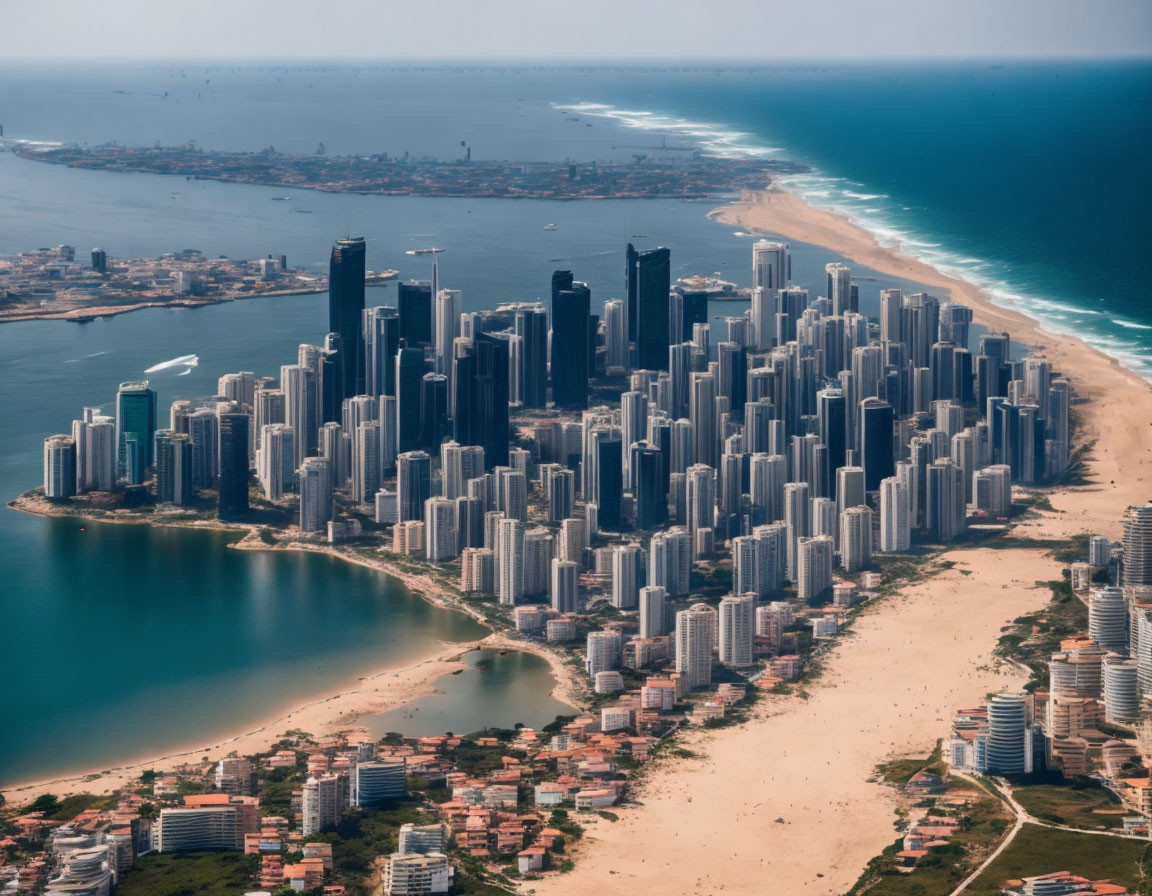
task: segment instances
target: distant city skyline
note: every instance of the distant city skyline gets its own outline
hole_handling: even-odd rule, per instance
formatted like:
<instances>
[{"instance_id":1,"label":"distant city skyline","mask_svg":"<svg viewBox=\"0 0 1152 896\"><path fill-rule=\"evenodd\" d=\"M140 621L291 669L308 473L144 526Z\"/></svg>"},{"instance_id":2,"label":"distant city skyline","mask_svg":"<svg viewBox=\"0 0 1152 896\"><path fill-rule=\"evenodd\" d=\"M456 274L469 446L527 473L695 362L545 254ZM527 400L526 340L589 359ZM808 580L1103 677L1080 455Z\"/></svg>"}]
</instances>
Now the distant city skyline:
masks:
<instances>
[{"instance_id":1,"label":"distant city skyline","mask_svg":"<svg viewBox=\"0 0 1152 896\"><path fill-rule=\"evenodd\" d=\"M0 37L0 58L8 61L43 59L294 59L414 61L418 60L589 61L629 62L714 60L779 61L802 59L842 59L1124 57L1152 55L1152 6L1140 0L1104 0L1090 5L1069 0L1023 0L1009 5L990 0L956 3L879 0L866 4L827 0L803 5L734 0L669 7L651 0L622 5L602 0L589 0L577 10L519 0L500 0L479 4L448 0L439 11L416 5L378 4L348 0L337 15L322 15L316 5L298 0L231 2L208 0L193 5L161 4L141 6L131 0L108 0L95 18L79 0L58 0L48 6L18 6L5 9Z\"/></svg>"}]
</instances>

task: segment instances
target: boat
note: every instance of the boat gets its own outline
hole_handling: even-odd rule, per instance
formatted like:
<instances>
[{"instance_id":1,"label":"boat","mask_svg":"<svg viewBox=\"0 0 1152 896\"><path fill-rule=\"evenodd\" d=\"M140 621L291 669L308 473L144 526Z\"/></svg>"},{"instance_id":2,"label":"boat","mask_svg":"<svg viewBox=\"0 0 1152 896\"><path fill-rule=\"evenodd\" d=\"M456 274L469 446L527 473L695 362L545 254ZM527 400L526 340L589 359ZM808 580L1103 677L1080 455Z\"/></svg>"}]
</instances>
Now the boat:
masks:
<instances>
[{"instance_id":1,"label":"boat","mask_svg":"<svg viewBox=\"0 0 1152 896\"><path fill-rule=\"evenodd\" d=\"M544 230L549 231L555 231L558 229L556 224L544 224Z\"/></svg>"},{"instance_id":2,"label":"boat","mask_svg":"<svg viewBox=\"0 0 1152 896\"><path fill-rule=\"evenodd\" d=\"M291 201L293 197L289 196L274 196L269 198L273 201Z\"/></svg>"},{"instance_id":3,"label":"boat","mask_svg":"<svg viewBox=\"0 0 1152 896\"><path fill-rule=\"evenodd\" d=\"M436 248L424 248L422 249L414 249L406 250L406 254L412 256L417 256L431 254L435 254L443 251L442 249Z\"/></svg>"},{"instance_id":4,"label":"boat","mask_svg":"<svg viewBox=\"0 0 1152 896\"><path fill-rule=\"evenodd\" d=\"M644 239L648 238L646 234L632 234L631 238L634 239Z\"/></svg>"}]
</instances>

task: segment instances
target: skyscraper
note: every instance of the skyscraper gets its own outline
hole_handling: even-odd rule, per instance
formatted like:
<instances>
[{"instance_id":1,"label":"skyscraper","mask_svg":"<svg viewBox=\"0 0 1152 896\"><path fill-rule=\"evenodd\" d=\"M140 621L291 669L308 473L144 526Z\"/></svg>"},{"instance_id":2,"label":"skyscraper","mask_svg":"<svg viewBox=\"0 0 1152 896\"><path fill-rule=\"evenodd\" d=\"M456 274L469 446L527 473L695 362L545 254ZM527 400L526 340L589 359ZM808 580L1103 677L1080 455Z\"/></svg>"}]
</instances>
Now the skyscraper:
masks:
<instances>
[{"instance_id":1,"label":"skyscraper","mask_svg":"<svg viewBox=\"0 0 1152 896\"><path fill-rule=\"evenodd\" d=\"M382 395L395 395L395 372L394 359L399 347L400 332L398 311L385 305L367 309L364 313L364 348L365 374L364 393L377 398Z\"/></svg>"},{"instance_id":2,"label":"skyscraper","mask_svg":"<svg viewBox=\"0 0 1152 896\"><path fill-rule=\"evenodd\" d=\"M242 518L249 511L248 492L249 470L249 430L251 418L246 414L235 410L220 414L220 469L218 515L221 520Z\"/></svg>"},{"instance_id":3,"label":"skyscraper","mask_svg":"<svg viewBox=\"0 0 1152 896\"><path fill-rule=\"evenodd\" d=\"M1132 506L1126 510L1123 519L1123 586L1152 585L1152 501L1142 505Z\"/></svg>"},{"instance_id":4,"label":"skyscraper","mask_svg":"<svg viewBox=\"0 0 1152 896\"><path fill-rule=\"evenodd\" d=\"M910 515L908 487L896 477L888 477L880 482L880 538L879 549L884 552L906 552L910 546Z\"/></svg>"},{"instance_id":5,"label":"skyscraper","mask_svg":"<svg viewBox=\"0 0 1152 896\"><path fill-rule=\"evenodd\" d=\"M286 491L293 489L294 479L294 471L293 430L284 423L271 423L265 425L262 433L261 444L256 453L256 463L257 475L267 499L273 501L281 500ZM327 424L338 428L338 424Z\"/></svg>"},{"instance_id":6,"label":"skyscraper","mask_svg":"<svg viewBox=\"0 0 1152 896\"><path fill-rule=\"evenodd\" d=\"M625 544L612 547L612 591L611 598L612 606L624 610L636 609L643 576L643 554L639 544Z\"/></svg>"},{"instance_id":7,"label":"skyscraper","mask_svg":"<svg viewBox=\"0 0 1152 896\"><path fill-rule=\"evenodd\" d=\"M398 284L398 304L400 336L408 345L413 347L432 344L432 284L428 281L409 280Z\"/></svg>"},{"instance_id":8,"label":"skyscraper","mask_svg":"<svg viewBox=\"0 0 1152 896\"><path fill-rule=\"evenodd\" d=\"M120 383L116 404L117 472L119 478L131 484L139 484L144 481L147 469L153 465L154 437L156 426L156 393L150 389L147 381Z\"/></svg>"},{"instance_id":9,"label":"skyscraper","mask_svg":"<svg viewBox=\"0 0 1152 896\"><path fill-rule=\"evenodd\" d=\"M634 265L630 268L628 288L630 307L630 325L634 325L629 335L635 344L636 367L651 370L668 369L669 325L670 253L666 247L636 252Z\"/></svg>"},{"instance_id":10,"label":"skyscraper","mask_svg":"<svg viewBox=\"0 0 1152 896\"><path fill-rule=\"evenodd\" d=\"M76 492L76 445L74 439L67 435L59 434L48 437L44 442L44 492L47 499L55 501L63 501L73 496Z\"/></svg>"},{"instance_id":11,"label":"skyscraper","mask_svg":"<svg viewBox=\"0 0 1152 896\"><path fill-rule=\"evenodd\" d=\"M590 291L586 284L574 282L571 271L555 271L552 277L552 307L551 311L552 331L550 367L553 403L559 407L582 409L587 407L590 347L589 342Z\"/></svg>"},{"instance_id":12,"label":"skyscraper","mask_svg":"<svg viewBox=\"0 0 1152 896\"><path fill-rule=\"evenodd\" d=\"M496 558L496 579L498 602L505 606L513 606L519 602L524 593L524 540L525 530L524 523L517 519L500 519L497 529Z\"/></svg>"},{"instance_id":13,"label":"skyscraper","mask_svg":"<svg viewBox=\"0 0 1152 896\"><path fill-rule=\"evenodd\" d=\"M791 277L790 257L787 244L768 240L757 240L753 246L753 276L752 283L753 289L760 288L775 295L777 291L786 288ZM758 345L763 349L771 346Z\"/></svg>"},{"instance_id":14,"label":"skyscraper","mask_svg":"<svg viewBox=\"0 0 1152 896\"><path fill-rule=\"evenodd\" d=\"M508 340L498 334L477 333L470 347L458 347L454 380L456 392L453 432L455 441L462 445L480 446L484 452L484 461L488 468L507 464L509 436L509 353Z\"/></svg>"},{"instance_id":15,"label":"skyscraper","mask_svg":"<svg viewBox=\"0 0 1152 896\"><path fill-rule=\"evenodd\" d=\"M695 689L709 685L712 678L712 660L713 646L716 640L716 611L706 604L698 603L676 613L675 646L675 669L681 676L686 689Z\"/></svg>"},{"instance_id":16,"label":"skyscraper","mask_svg":"<svg viewBox=\"0 0 1152 896\"><path fill-rule=\"evenodd\" d=\"M366 244L362 237L338 240L331 251L329 275L329 332L337 336L335 366L338 386L335 398L338 405L345 398L364 392L365 365L364 360L363 316L365 305L365 282Z\"/></svg>"},{"instance_id":17,"label":"skyscraper","mask_svg":"<svg viewBox=\"0 0 1152 896\"><path fill-rule=\"evenodd\" d=\"M578 563L558 558L554 558L551 564L551 607L559 613L572 613L578 611Z\"/></svg>"},{"instance_id":18,"label":"skyscraper","mask_svg":"<svg viewBox=\"0 0 1152 896\"><path fill-rule=\"evenodd\" d=\"M756 594L730 594L722 599L719 606L719 661L724 665L737 667L750 666L753 661L753 643L756 601Z\"/></svg>"},{"instance_id":19,"label":"skyscraper","mask_svg":"<svg viewBox=\"0 0 1152 896\"><path fill-rule=\"evenodd\" d=\"M400 454L397 459L398 522L423 519L424 503L431 495L431 459L425 451L411 451Z\"/></svg>"},{"instance_id":20,"label":"skyscraper","mask_svg":"<svg viewBox=\"0 0 1152 896\"><path fill-rule=\"evenodd\" d=\"M324 458L310 457L305 459L299 470L300 512L299 526L303 533L321 532L332 517L332 492L329 461Z\"/></svg>"},{"instance_id":21,"label":"skyscraper","mask_svg":"<svg viewBox=\"0 0 1152 896\"><path fill-rule=\"evenodd\" d=\"M184 433L177 433L170 430L158 430L155 437L156 487L158 503L167 503L183 506L191 503L193 496L192 471L192 448L190 437Z\"/></svg>"},{"instance_id":22,"label":"skyscraper","mask_svg":"<svg viewBox=\"0 0 1152 896\"><path fill-rule=\"evenodd\" d=\"M648 585L639 590L639 636L643 639L662 636L667 633L666 612L667 592L664 587L657 585Z\"/></svg>"}]
</instances>

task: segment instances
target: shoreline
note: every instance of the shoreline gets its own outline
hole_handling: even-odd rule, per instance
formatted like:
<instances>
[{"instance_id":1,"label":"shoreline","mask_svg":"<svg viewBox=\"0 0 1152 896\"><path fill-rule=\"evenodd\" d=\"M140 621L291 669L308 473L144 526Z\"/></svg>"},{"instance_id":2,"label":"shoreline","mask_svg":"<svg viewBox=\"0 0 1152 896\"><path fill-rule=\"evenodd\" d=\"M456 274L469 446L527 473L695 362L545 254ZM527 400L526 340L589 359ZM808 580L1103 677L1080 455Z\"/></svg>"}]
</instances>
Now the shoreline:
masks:
<instances>
[{"instance_id":1,"label":"shoreline","mask_svg":"<svg viewBox=\"0 0 1152 896\"><path fill-rule=\"evenodd\" d=\"M948 731L947 722L957 708L982 701L988 692L1025 681L1016 667L996 661L993 651L1004 624L1048 604L1049 592L1035 583L1060 577L1061 565L1049 556L1044 539L1064 539L1086 531L1118 537L1124 508L1152 493L1152 384L1076 337L1044 331L1042 322L995 304L983 290L887 247L842 215L809 207L796 195L775 186L713 211L709 217L735 229L813 244L882 273L924 284L972 307L976 324L1010 332L1013 341L1045 356L1071 381L1076 398L1076 446L1085 454L1076 479L1043 490L1053 510L1037 510L1011 528L1015 537L1037 541L1036 546L953 548L933 557L934 573L892 590L861 610L845 638L836 641L819 674L801 684L802 694L767 697L747 724L690 734L683 745L698 750L696 758L659 762L612 825L593 820L578 848L579 860L573 872L534 883L539 896L569 896L641 886L669 893L760 893L769 879L776 890L834 896L852 888L869 861L892 843L897 792L876 778L876 767L896 757L926 756Z\"/></svg>"},{"instance_id":2,"label":"shoreline","mask_svg":"<svg viewBox=\"0 0 1152 896\"><path fill-rule=\"evenodd\" d=\"M477 650L491 649L532 653L547 662L554 681L549 696L579 711L586 701L569 666L559 652L542 643L514 637L508 632L496 630L479 609L452 597L429 575L401 569L385 561L344 551L335 546L290 541L269 545L258 538L259 526L202 521L104 517L62 510L53 511L50 505L31 506L28 492L7 503L8 508L30 515L81 520L91 524L146 525L168 528L206 530L241 536L226 547L246 551L290 551L320 554L374 570L399 582L406 590L438 609L463 613L491 631L482 638L458 643L439 642L443 648L406 665L373 669L360 676L353 687L292 701L270 718L238 734L229 733L211 737L213 745L181 747L156 755L130 759L112 767L63 772L49 779L27 780L0 786L0 794L10 803L26 803L47 792L62 797L83 792L107 794L131 783L144 769L171 762L173 767L200 763L206 755L212 763L234 752L244 755L269 750L286 730L299 727L317 738L356 728L361 719L400 708L438 692L436 681L466 668L463 657Z\"/></svg>"}]
</instances>

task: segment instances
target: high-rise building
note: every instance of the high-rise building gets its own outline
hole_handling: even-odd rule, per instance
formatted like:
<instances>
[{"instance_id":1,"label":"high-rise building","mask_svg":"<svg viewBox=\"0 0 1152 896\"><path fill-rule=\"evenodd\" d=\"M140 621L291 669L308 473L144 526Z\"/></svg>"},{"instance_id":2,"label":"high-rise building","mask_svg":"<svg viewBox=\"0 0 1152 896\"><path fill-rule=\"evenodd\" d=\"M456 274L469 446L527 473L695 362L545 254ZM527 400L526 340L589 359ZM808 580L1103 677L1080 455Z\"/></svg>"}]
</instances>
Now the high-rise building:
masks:
<instances>
[{"instance_id":1,"label":"high-rise building","mask_svg":"<svg viewBox=\"0 0 1152 896\"><path fill-rule=\"evenodd\" d=\"M455 502L445 497L430 497L424 503L425 541L426 558L429 562L438 563L450 560L457 556L457 538L455 529L456 509Z\"/></svg>"},{"instance_id":2,"label":"high-rise building","mask_svg":"<svg viewBox=\"0 0 1152 896\"><path fill-rule=\"evenodd\" d=\"M879 550L883 552L904 552L910 549L910 516L908 487L896 477L888 477L880 482L880 529Z\"/></svg>"},{"instance_id":3,"label":"high-rise building","mask_svg":"<svg viewBox=\"0 0 1152 896\"><path fill-rule=\"evenodd\" d=\"M789 249L787 244L768 240L757 240L753 246L753 274L752 283L753 289L762 289L775 295L778 291L787 287L791 277ZM768 349L770 345L757 344L760 349Z\"/></svg>"},{"instance_id":4,"label":"high-rise building","mask_svg":"<svg viewBox=\"0 0 1152 896\"><path fill-rule=\"evenodd\" d=\"M509 423L509 352L508 339L498 334L478 333L468 347L458 345L454 381L456 391L453 439L461 445L475 445L483 448L487 468L506 465L508 461Z\"/></svg>"},{"instance_id":5,"label":"high-rise building","mask_svg":"<svg viewBox=\"0 0 1152 896\"><path fill-rule=\"evenodd\" d=\"M398 522L423 519L424 503L431 495L431 460L428 454L422 451L411 451L400 454L397 459Z\"/></svg>"},{"instance_id":6,"label":"high-rise building","mask_svg":"<svg viewBox=\"0 0 1152 896\"><path fill-rule=\"evenodd\" d=\"M264 491L264 496L270 501L280 501L286 491L292 491L296 472L292 462L293 455L292 442L293 438L292 427L282 423L267 423L260 438L260 447L256 449L256 477ZM327 424L338 427L340 424Z\"/></svg>"},{"instance_id":7,"label":"high-rise building","mask_svg":"<svg viewBox=\"0 0 1152 896\"><path fill-rule=\"evenodd\" d=\"M309 777L302 789L301 796L302 822L301 832L306 836L330 830L336 827L349 804L349 791L348 778L342 774L329 773L318 777Z\"/></svg>"},{"instance_id":8,"label":"high-rise building","mask_svg":"<svg viewBox=\"0 0 1152 896\"><path fill-rule=\"evenodd\" d=\"M120 383L116 404L117 475L130 484L144 483L147 469L153 465L154 436L156 428L156 393L149 388L148 381Z\"/></svg>"},{"instance_id":9,"label":"high-rise building","mask_svg":"<svg viewBox=\"0 0 1152 896\"><path fill-rule=\"evenodd\" d=\"M748 666L753 662L754 615L756 607L756 595L751 593L731 594L722 599L719 606L719 660L723 665L739 667Z\"/></svg>"},{"instance_id":10,"label":"high-rise building","mask_svg":"<svg viewBox=\"0 0 1152 896\"><path fill-rule=\"evenodd\" d=\"M676 613L675 644L675 669L681 676L685 689L695 689L709 685L712 679L712 655L717 636L716 611L706 604L699 603Z\"/></svg>"},{"instance_id":11,"label":"high-rise building","mask_svg":"<svg viewBox=\"0 0 1152 896\"><path fill-rule=\"evenodd\" d=\"M303 365L285 365L280 367L280 385L285 397L285 422L292 427L294 434L294 463L297 468L302 465L304 458L314 455L317 447L320 422L320 402L318 377L315 371Z\"/></svg>"},{"instance_id":12,"label":"high-rise building","mask_svg":"<svg viewBox=\"0 0 1152 896\"><path fill-rule=\"evenodd\" d=\"M649 370L667 370L669 339L670 252L666 247L635 252L634 263L629 269L628 287L630 338L635 345L636 367Z\"/></svg>"},{"instance_id":13,"label":"high-rise building","mask_svg":"<svg viewBox=\"0 0 1152 896\"><path fill-rule=\"evenodd\" d=\"M332 517L332 492L330 462L327 458L311 457L305 459L298 472L299 480L298 484L300 495L300 517L299 524L302 532L307 533L322 531Z\"/></svg>"},{"instance_id":14,"label":"high-rise building","mask_svg":"<svg viewBox=\"0 0 1152 896\"><path fill-rule=\"evenodd\" d=\"M692 537L686 528L678 526L654 534L650 542L649 563L649 579L650 585L663 587L670 597L680 597L688 594L693 546Z\"/></svg>"},{"instance_id":15,"label":"high-rise building","mask_svg":"<svg viewBox=\"0 0 1152 896\"><path fill-rule=\"evenodd\" d=\"M168 503L180 506L191 504L193 497L192 470L192 447L190 437L185 433L177 433L170 430L157 430L155 437L156 490L158 503Z\"/></svg>"},{"instance_id":16,"label":"high-rise building","mask_svg":"<svg viewBox=\"0 0 1152 896\"><path fill-rule=\"evenodd\" d=\"M553 403L558 407L581 409L588 407L588 384L590 374L589 357L591 353L589 340L590 290L586 284L574 282L570 271L555 271L552 278L552 301L551 316L552 330L550 364Z\"/></svg>"},{"instance_id":17,"label":"high-rise building","mask_svg":"<svg viewBox=\"0 0 1152 896\"><path fill-rule=\"evenodd\" d=\"M662 636L667 633L667 592L664 587L657 585L648 585L639 590L639 638L644 639Z\"/></svg>"},{"instance_id":18,"label":"high-rise building","mask_svg":"<svg viewBox=\"0 0 1152 896\"><path fill-rule=\"evenodd\" d=\"M1029 695L1022 693L1001 693L994 695L986 705L988 721L984 773L1004 775L1027 774L1032 770L1032 750L1029 705Z\"/></svg>"},{"instance_id":19,"label":"high-rise building","mask_svg":"<svg viewBox=\"0 0 1152 896\"><path fill-rule=\"evenodd\" d=\"M524 593L524 561L525 557L524 534L524 523L517 519L502 518L498 522L495 553L497 594L500 605L513 606L520 601Z\"/></svg>"},{"instance_id":20,"label":"high-rise building","mask_svg":"<svg viewBox=\"0 0 1152 896\"><path fill-rule=\"evenodd\" d=\"M872 532L873 512L868 506L854 506L843 509L839 516L839 528L840 564L845 571L850 573L865 569L871 563L872 551Z\"/></svg>"},{"instance_id":21,"label":"high-rise building","mask_svg":"<svg viewBox=\"0 0 1152 896\"><path fill-rule=\"evenodd\" d=\"M1123 570L1122 581L1125 586L1152 585L1152 501L1141 505L1131 506L1125 512L1123 519Z\"/></svg>"},{"instance_id":22,"label":"high-rise building","mask_svg":"<svg viewBox=\"0 0 1152 896\"><path fill-rule=\"evenodd\" d=\"M550 589L550 580L551 564L554 557L554 540L552 534L545 528L537 526L525 530L523 541L523 597L528 598L537 598L548 594Z\"/></svg>"},{"instance_id":23,"label":"high-rise building","mask_svg":"<svg viewBox=\"0 0 1152 896\"><path fill-rule=\"evenodd\" d=\"M557 558L552 561L551 568L550 593L552 609L560 613L573 613L578 611L578 565L574 562Z\"/></svg>"},{"instance_id":24,"label":"high-rise building","mask_svg":"<svg viewBox=\"0 0 1152 896\"><path fill-rule=\"evenodd\" d=\"M614 372L626 370L628 364L627 324L625 303L617 298L606 301L604 308L606 354L605 362L608 370Z\"/></svg>"},{"instance_id":25,"label":"high-rise building","mask_svg":"<svg viewBox=\"0 0 1152 896\"><path fill-rule=\"evenodd\" d=\"M399 348L400 332L399 314L396 308L385 306L378 306L365 310L363 323L365 375L364 393L376 398L385 395L395 395L395 356Z\"/></svg>"},{"instance_id":26,"label":"high-rise building","mask_svg":"<svg viewBox=\"0 0 1152 896\"><path fill-rule=\"evenodd\" d=\"M699 556L698 552L697 533L705 528L710 532L714 530L716 501L715 472L711 467L704 464L695 464L686 471L686 522L695 557Z\"/></svg>"},{"instance_id":27,"label":"high-rise building","mask_svg":"<svg viewBox=\"0 0 1152 896\"><path fill-rule=\"evenodd\" d=\"M398 303L400 338L413 347L432 344L432 283L428 281L409 280L398 284Z\"/></svg>"},{"instance_id":28,"label":"high-rise building","mask_svg":"<svg viewBox=\"0 0 1152 896\"><path fill-rule=\"evenodd\" d=\"M848 312L854 312L858 311L851 282L851 276L850 269L842 263L830 263L825 266L827 277L827 297L832 305L831 313L836 316L841 316Z\"/></svg>"},{"instance_id":29,"label":"high-rise building","mask_svg":"<svg viewBox=\"0 0 1152 896\"><path fill-rule=\"evenodd\" d=\"M329 273L329 332L336 335L335 373L337 382L335 398L337 405L346 398L363 393L365 372L363 322L365 303L365 283L366 243L362 237L337 240L331 251Z\"/></svg>"},{"instance_id":30,"label":"high-rise building","mask_svg":"<svg viewBox=\"0 0 1152 896\"><path fill-rule=\"evenodd\" d=\"M523 353L520 369L521 377L520 404L526 408L544 408L547 400L548 340L548 311L542 303L517 307L514 324L517 335L522 339Z\"/></svg>"},{"instance_id":31,"label":"high-rise building","mask_svg":"<svg viewBox=\"0 0 1152 896\"><path fill-rule=\"evenodd\" d=\"M402 799L407 793L407 769L406 760L402 757L357 762L352 768L350 784L350 799L352 805L361 808L377 808L390 801Z\"/></svg>"},{"instance_id":32,"label":"high-rise building","mask_svg":"<svg viewBox=\"0 0 1152 896\"><path fill-rule=\"evenodd\" d=\"M71 436L60 434L48 437L44 442L44 489L45 497L54 501L63 501L76 494L76 442Z\"/></svg>"},{"instance_id":33,"label":"high-rise building","mask_svg":"<svg viewBox=\"0 0 1152 896\"><path fill-rule=\"evenodd\" d=\"M622 640L619 631L592 631L587 634L585 663L587 675L594 680L597 673L619 668L622 657Z\"/></svg>"},{"instance_id":34,"label":"high-rise building","mask_svg":"<svg viewBox=\"0 0 1152 896\"><path fill-rule=\"evenodd\" d=\"M834 541L829 535L798 538L797 547L797 597L802 601L807 603L817 598L831 587L834 549Z\"/></svg>"},{"instance_id":35,"label":"high-rise building","mask_svg":"<svg viewBox=\"0 0 1152 896\"><path fill-rule=\"evenodd\" d=\"M100 415L94 410L85 409L85 419L74 421L72 435L76 448L76 489L77 493L91 491L110 492L115 488L117 459L115 425L113 418Z\"/></svg>"},{"instance_id":36,"label":"high-rise building","mask_svg":"<svg viewBox=\"0 0 1152 896\"><path fill-rule=\"evenodd\" d=\"M468 481L484 474L484 461L484 451L481 446L467 445L463 446L455 442L446 442L441 447L441 469L444 497L455 499L466 494Z\"/></svg>"},{"instance_id":37,"label":"high-rise building","mask_svg":"<svg viewBox=\"0 0 1152 896\"><path fill-rule=\"evenodd\" d=\"M636 609L638 600L639 589L643 583L643 552L638 544L615 545L612 549L612 587L611 602L613 607L624 610Z\"/></svg>"},{"instance_id":38,"label":"high-rise building","mask_svg":"<svg viewBox=\"0 0 1152 896\"><path fill-rule=\"evenodd\" d=\"M1116 587L1102 587L1092 590L1088 603L1088 633L1091 640L1103 649L1123 652L1127 652L1129 616L1124 590Z\"/></svg>"},{"instance_id":39,"label":"high-rise building","mask_svg":"<svg viewBox=\"0 0 1152 896\"><path fill-rule=\"evenodd\" d=\"M248 494L249 472L249 431L251 419L248 414L238 411L230 411L219 414L220 426L220 472L218 506L218 516L221 520L236 519L245 516L249 509Z\"/></svg>"},{"instance_id":40,"label":"high-rise building","mask_svg":"<svg viewBox=\"0 0 1152 896\"><path fill-rule=\"evenodd\" d=\"M426 369L423 349L409 346L403 346L398 349L395 360L396 380L397 442L399 452L416 450L421 444L421 427L422 385Z\"/></svg>"}]
</instances>

